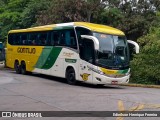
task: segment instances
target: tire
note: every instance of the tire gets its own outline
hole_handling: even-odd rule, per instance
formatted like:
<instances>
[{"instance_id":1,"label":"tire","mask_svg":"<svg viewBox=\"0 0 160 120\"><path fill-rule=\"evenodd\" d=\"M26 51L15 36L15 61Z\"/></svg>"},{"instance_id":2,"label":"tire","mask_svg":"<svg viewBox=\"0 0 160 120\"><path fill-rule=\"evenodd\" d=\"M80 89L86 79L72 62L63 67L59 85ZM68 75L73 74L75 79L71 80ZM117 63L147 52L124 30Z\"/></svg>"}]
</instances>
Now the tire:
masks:
<instances>
[{"instance_id":1,"label":"tire","mask_svg":"<svg viewBox=\"0 0 160 120\"><path fill-rule=\"evenodd\" d=\"M26 65L24 61L23 63L22 61L20 69L22 74L25 75L27 73L26 69Z\"/></svg>"},{"instance_id":2,"label":"tire","mask_svg":"<svg viewBox=\"0 0 160 120\"><path fill-rule=\"evenodd\" d=\"M17 74L20 74L21 73L21 69L18 61L15 61L14 68Z\"/></svg>"},{"instance_id":3,"label":"tire","mask_svg":"<svg viewBox=\"0 0 160 120\"><path fill-rule=\"evenodd\" d=\"M68 68L70 69L67 69L66 73L66 77L68 84L73 85L77 84L76 83L76 81L75 72L73 68Z\"/></svg>"}]
</instances>

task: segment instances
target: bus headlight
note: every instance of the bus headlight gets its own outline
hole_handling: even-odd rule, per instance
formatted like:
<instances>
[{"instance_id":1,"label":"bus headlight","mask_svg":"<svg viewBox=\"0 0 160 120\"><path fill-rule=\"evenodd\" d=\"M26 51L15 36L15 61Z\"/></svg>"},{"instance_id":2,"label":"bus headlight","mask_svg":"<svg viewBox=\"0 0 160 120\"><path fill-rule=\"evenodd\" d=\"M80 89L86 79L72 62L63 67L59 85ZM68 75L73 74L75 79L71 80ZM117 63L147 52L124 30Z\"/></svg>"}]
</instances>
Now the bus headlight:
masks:
<instances>
[{"instance_id":1,"label":"bus headlight","mask_svg":"<svg viewBox=\"0 0 160 120\"><path fill-rule=\"evenodd\" d=\"M94 69L96 70L92 70L95 72L101 75L105 75L104 74L102 71L98 70Z\"/></svg>"},{"instance_id":2,"label":"bus headlight","mask_svg":"<svg viewBox=\"0 0 160 120\"><path fill-rule=\"evenodd\" d=\"M104 75L105 73L97 69L89 67L91 70L101 75Z\"/></svg>"}]
</instances>

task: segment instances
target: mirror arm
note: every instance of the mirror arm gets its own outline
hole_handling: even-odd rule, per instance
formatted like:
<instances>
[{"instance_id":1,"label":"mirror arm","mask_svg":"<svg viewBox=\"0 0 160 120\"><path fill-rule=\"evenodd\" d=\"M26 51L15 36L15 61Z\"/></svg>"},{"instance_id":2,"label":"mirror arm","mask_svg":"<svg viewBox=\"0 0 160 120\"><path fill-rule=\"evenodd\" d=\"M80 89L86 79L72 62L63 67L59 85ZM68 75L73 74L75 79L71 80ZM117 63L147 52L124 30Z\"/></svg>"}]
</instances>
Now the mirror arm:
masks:
<instances>
[{"instance_id":1,"label":"mirror arm","mask_svg":"<svg viewBox=\"0 0 160 120\"><path fill-rule=\"evenodd\" d=\"M136 50L136 52L135 50L136 54L138 54L140 49L140 48L137 42L131 40L127 40L127 42L135 46Z\"/></svg>"},{"instance_id":2,"label":"mirror arm","mask_svg":"<svg viewBox=\"0 0 160 120\"><path fill-rule=\"evenodd\" d=\"M99 42L97 38L93 36L85 35L81 35L82 38L85 38L93 41L94 43L94 45L96 50L99 50Z\"/></svg>"}]
</instances>

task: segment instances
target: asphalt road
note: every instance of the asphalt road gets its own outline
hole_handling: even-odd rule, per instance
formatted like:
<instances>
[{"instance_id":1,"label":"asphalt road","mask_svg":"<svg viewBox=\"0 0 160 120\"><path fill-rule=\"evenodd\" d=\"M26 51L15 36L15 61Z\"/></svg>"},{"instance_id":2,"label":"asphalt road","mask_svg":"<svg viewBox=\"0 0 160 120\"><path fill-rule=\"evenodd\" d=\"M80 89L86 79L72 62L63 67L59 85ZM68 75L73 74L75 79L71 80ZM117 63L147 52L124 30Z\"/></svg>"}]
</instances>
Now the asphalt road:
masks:
<instances>
[{"instance_id":1,"label":"asphalt road","mask_svg":"<svg viewBox=\"0 0 160 120\"><path fill-rule=\"evenodd\" d=\"M121 111L125 110L134 111L154 111L160 111L160 89L148 88L129 87L119 86L106 86L102 87L98 86L81 83L79 83L75 86L69 85L67 84L65 79L58 78L50 76L40 75L41 74L23 75L17 74L13 71L9 69L4 69L0 64L0 111ZM0 119L5 120L15 120L19 119L36 120L95 120L152 120L159 120L160 118L156 117L97 117L51 117L46 118L0 118Z\"/></svg>"}]
</instances>

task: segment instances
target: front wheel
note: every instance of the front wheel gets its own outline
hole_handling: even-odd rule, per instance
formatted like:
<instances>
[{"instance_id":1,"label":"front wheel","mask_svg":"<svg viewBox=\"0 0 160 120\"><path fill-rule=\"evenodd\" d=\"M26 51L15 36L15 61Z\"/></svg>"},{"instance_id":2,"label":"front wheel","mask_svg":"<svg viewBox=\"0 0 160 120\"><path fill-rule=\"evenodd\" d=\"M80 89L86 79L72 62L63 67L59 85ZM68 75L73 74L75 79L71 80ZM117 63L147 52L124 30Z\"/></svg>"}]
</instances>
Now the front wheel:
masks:
<instances>
[{"instance_id":1,"label":"front wheel","mask_svg":"<svg viewBox=\"0 0 160 120\"><path fill-rule=\"evenodd\" d=\"M76 81L75 72L73 68L69 68L71 69L68 69L66 73L66 77L68 84L72 85L76 84Z\"/></svg>"}]
</instances>

